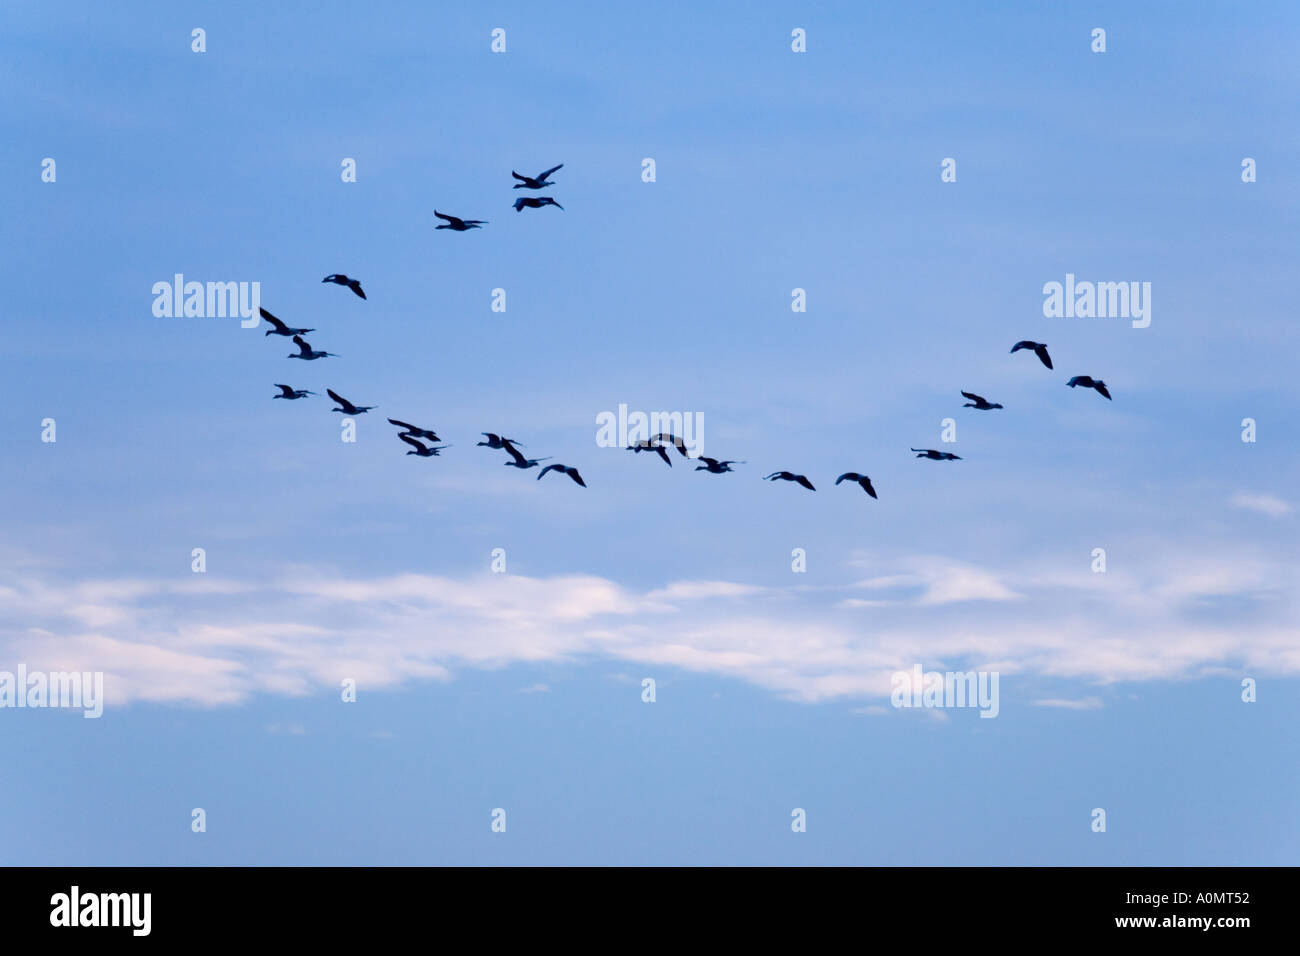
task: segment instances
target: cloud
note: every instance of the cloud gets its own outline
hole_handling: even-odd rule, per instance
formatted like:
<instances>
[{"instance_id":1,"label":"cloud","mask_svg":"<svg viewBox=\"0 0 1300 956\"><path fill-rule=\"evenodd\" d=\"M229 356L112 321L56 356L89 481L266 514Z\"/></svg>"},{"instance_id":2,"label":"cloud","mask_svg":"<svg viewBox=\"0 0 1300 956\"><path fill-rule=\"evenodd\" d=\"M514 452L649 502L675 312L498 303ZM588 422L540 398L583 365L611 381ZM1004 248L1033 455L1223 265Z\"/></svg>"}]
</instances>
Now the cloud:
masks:
<instances>
[{"instance_id":1,"label":"cloud","mask_svg":"<svg viewBox=\"0 0 1300 956\"><path fill-rule=\"evenodd\" d=\"M1275 496L1263 493L1236 492L1230 499L1230 505L1237 508L1251 511L1278 519L1292 514L1293 508L1291 504Z\"/></svg>"},{"instance_id":2,"label":"cloud","mask_svg":"<svg viewBox=\"0 0 1300 956\"><path fill-rule=\"evenodd\" d=\"M1102 709L1103 704L1099 697L1086 697L1079 699L1043 699L1032 701L1033 706L1051 707L1065 709L1084 710Z\"/></svg>"},{"instance_id":3,"label":"cloud","mask_svg":"<svg viewBox=\"0 0 1300 956\"><path fill-rule=\"evenodd\" d=\"M346 678L368 692L418 680L450 681L461 671L552 661L612 663L618 675L681 670L748 682L789 700L887 700L892 673L910 668L999 670L1005 693L1014 694L1016 676L1032 674L1089 683L1178 679L1248 669L1252 673L1299 674L1300 662L1293 597L1285 586L1295 569L1248 554L1162 560L1132 575L1088 573L1082 560L1075 574L975 567L922 555L872 562L879 573L857 584L768 587L716 580L682 581L642 591L591 574L536 577L487 573L456 578L414 574L357 578L300 568L280 580L241 581L211 578L177 582L99 578L57 583L28 569L0 590L0 669L103 670L109 707L136 700L217 707L238 704L255 695L299 696L335 692ZM1095 698L1067 699L1068 695L1036 705L1089 708Z\"/></svg>"}]
</instances>

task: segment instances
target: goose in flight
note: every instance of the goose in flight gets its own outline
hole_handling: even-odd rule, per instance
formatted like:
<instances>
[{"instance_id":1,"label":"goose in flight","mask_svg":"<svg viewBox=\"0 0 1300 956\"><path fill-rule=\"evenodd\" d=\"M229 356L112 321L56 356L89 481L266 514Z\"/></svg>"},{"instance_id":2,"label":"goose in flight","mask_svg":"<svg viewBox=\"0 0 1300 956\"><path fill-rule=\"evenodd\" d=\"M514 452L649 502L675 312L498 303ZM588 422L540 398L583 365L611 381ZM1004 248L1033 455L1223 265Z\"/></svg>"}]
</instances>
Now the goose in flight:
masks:
<instances>
[{"instance_id":1,"label":"goose in flight","mask_svg":"<svg viewBox=\"0 0 1300 956\"><path fill-rule=\"evenodd\" d=\"M1029 349L1033 350L1043 364L1049 369L1053 369L1053 365L1050 357L1048 353L1046 344L1034 342L1029 340L1023 340L1016 343L1011 350L1011 354L1022 349Z\"/></svg>"},{"instance_id":2,"label":"goose in flight","mask_svg":"<svg viewBox=\"0 0 1300 956\"><path fill-rule=\"evenodd\" d=\"M982 397L973 393L963 391L960 393L970 401L961 407L971 407L980 410L1000 409L1004 407L997 403L990 403Z\"/></svg>"},{"instance_id":3,"label":"goose in flight","mask_svg":"<svg viewBox=\"0 0 1300 956\"><path fill-rule=\"evenodd\" d=\"M364 413L378 406L356 406L332 390L327 388L327 395L342 407L332 409L330 411L341 412L347 415L354 415Z\"/></svg>"},{"instance_id":4,"label":"goose in flight","mask_svg":"<svg viewBox=\"0 0 1300 956\"><path fill-rule=\"evenodd\" d=\"M812 491L816 490L812 483L803 475L795 474L788 471L779 471L766 476L764 480L774 481L779 480L793 481Z\"/></svg>"},{"instance_id":5,"label":"goose in flight","mask_svg":"<svg viewBox=\"0 0 1300 956\"><path fill-rule=\"evenodd\" d=\"M505 438L493 433L480 433L487 437L488 441L475 443L478 446L485 446L494 449L502 449L511 444L523 445L516 440Z\"/></svg>"},{"instance_id":6,"label":"goose in flight","mask_svg":"<svg viewBox=\"0 0 1300 956\"><path fill-rule=\"evenodd\" d=\"M700 456L698 460L705 463L699 466L694 470L705 470L710 473L719 474L735 471L730 466L734 464L742 464L747 462L741 461L724 460L722 461L706 456Z\"/></svg>"},{"instance_id":7,"label":"goose in flight","mask_svg":"<svg viewBox=\"0 0 1300 956\"><path fill-rule=\"evenodd\" d=\"M837 478L835 484L837 485L846 480L852 481L858 483L867 494L874 498L878 497L869 477L855 472L851 472L843 474Z\"/></svg>"},{"instance_id":8,"label":"goose in flight","mask_svg":"<svg viewBox=\"0 0 1300 956\"><path fill-rule=\"evenodd\" d=\"M283 336L292 336L305 334L315 330L308 328L291 328L265 309L259 307L259 312L262 318L274 327L264 334L267 335L275 334Z\"/></svg>"},{"instance_id":9,"label":"goose in flight","mask_svg":"<svg viewBox=\"0 0 1300 956\"><path fill-rule=\"evenodd\" d=\"M316 393L303 389L294 389L289 386L284 384L274 383L276 387L281 390L281 394L273 396L273 399L281 399L294 400L303 398L308 395L314 395Z\"/></svg>"},{"instance_id":10,"label":"goose in flight","mask_svg":"<svg viewBox=\"0 0 1300 956\"><path fill-rule=\"evenodd\" d=\"M669 467L672 467L672 463L664 447L656 444L651 440L644 440L632 445L627 446L627 450L639 453L645 451L655 451Z\"/></svg>"},{"instance_id":11,"label":"goose in flight","mask_svg":"<svg viewBox=\"0 0 1300 956\"><path fill-rule=\"evenodd\" d=\"M434 431L422 428L397 420L389 418L387 421L401 429L403 434L408 434L416 438L421 438L436 443L441 441Z\"/></svg>"},{"instance_id":12,"label":"goose in flight","mask_svg":"<svg viewBox=\"0 0 1300 956\"><path fill-rule=\"evenodd\" d=\"M920 449L912 448L912 452L918 452L916 458L927 458L931 460L962 460L960 457L952 453L933 450L934 449Z\"/></svg>"},{"instance_id":13,"label":"goose in flight","mask_svg":"<svg viewBox=\"0 0 1300 956\"><path fill-rule=\"evenodd\" d=\"M538 481L547 473L553 470L567 475L573 479L579 486L586 487L585 483L578 471L577 468L560 464L551 464L542 469L538 476Z\"/></svg>"},{"instance_id":14,"label":"goose in flight","mask_svg":"<svg viewBox=\"0 0 1300 956\"><path fill-rule=\"evenodd\" d=\"M512 170L512 176L521 181L512 188L542 189L555 184L551 182L546 178L563 167L563 163L551 168L539 174L535 177L529 177L521 175Z\"/></svg>"},{"instance_id":15,"label":"goose in flight","mask_svg":"<svg viewBox=\"0 0 1300 956\"><path fill-rule=\"evenodd\" d=\"M446 220L445 224L438 224L435 229L451 229L455 231L465 231L475 228L480 228L482 224L487 224L487 221L475 220L464 220L454 216L443 214L435 210L435 216L441 219Z\"/></svg>"},{"instance_id":16,"label":"goose in flight","mask_svg":"<svg viewBox=\"0 0 1300 956\"><path fill-rule=\"evenodd\" d=\"M442 449L453 446L449 445L440 445L427 447L417 439L405 433L401 433L398 437L405 442L413 446L413 450L406 452L407 455L416 455L422 457L436 457Z\"/></svg>"},{"instance_id":17,"label":"goose in flight","mask_svg":"<svg viewBox=\"0 0 1300 956\"><path fill-rule=\"evenodd\" d=\"M359 280L349 278L346 274L332 274L323 278L322 282L330 282L350 288L355 294L364 300L367 297L361 287Z\"/></svg>"},{"instance_id":18,"label":"goose in flight","mask_svg":"<svg viewBox=\"0 0 1300 956\"><path fill-rule=\"evenodd\" d=\"M1094 389L1107 399L1112 400L1105 383L1103 381L1094 379L1086 375L1072 377L1067 384L1071 387L1081 386Z\"/></svg>"},{"instance_id":19,"label":"goose in flight","mask_svg":"<svg viewBox=\"0 0 1300 956\"><path fill-rule=\"evenodd\" d=\"M300 335L293 335L293 342L299 347L300 352L296 354L291 354L287 357L310 361L326 357L337 357L335 353L329 353L325 351L314 350Z\"/></svg>"},{"instance_id":20,"label":"goose in flight","mask_svg":"<svg viewBox=\"0 0 1300 956\"><path fill-rule=\"evenodd\" d=\"M524 207L533 208L541 208L547 205L553 205L562 210L564 207L550 197L519 197L513 203L515 210L520 213Z\"/></svg>"},{"instance_id":21,"label":"goose in flight","mask_svg":"<svg viewBox=\"0 0 1300 956\"><path fill-rule=\"evenodd\" d=\"M660 433L652 437L651 441L660 442L664 442L676 448L682 457L691 457L686 448L684 440L670 433Z\"/></svg>"},{"instance_id":22,"label":"goose in flight","mask_svg":"<svg viewBox=\"0 0 1300 956\"><path fill-rule=\"evenodd\" d=\"M502 446L511 456L512 460L504 463L505 465L525 469L538 466L541 461L549 460L549 456L544 458L536 459L530 459L526 458L512 445L508 439L502 439Z\"/></svg>"}]
</instances>

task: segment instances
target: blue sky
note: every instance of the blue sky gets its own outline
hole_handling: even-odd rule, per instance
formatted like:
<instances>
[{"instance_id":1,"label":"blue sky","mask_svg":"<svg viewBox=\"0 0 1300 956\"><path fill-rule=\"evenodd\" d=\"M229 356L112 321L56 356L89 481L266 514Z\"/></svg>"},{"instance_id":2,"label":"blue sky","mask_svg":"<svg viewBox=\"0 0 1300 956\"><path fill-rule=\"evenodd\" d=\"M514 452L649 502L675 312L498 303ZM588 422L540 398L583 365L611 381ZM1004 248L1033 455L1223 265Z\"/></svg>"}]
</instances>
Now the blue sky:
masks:
<instances>
[{"instance_id":1,"label":"blue sky","mask_svg":"<svg viewBox=\"0 0 1300 956\"><path fill-rule=\"evenodd\" d=\"M0 786L0 858L13 863L384 863L1295 864L1300 656L1297 609L1294 251L1297 247L1297 10L1290 4L865 5L847 4L484 5L134 4L124 9L17 2L0 12L0 155L6 283L0 572L0 668L104 670L109 704L99 721L61 710L0 710L10 768ZM290 362L291 343L227 318L154 318L152 285L178 273L197 281L260 281L262 304L339 358ZM619 408L700 413L706 454L748 462L722 477L596 445L596 416ZM1000 672L1001 713L890 708L890 673L914 666ZM1043 284L1065 278L1152 283L1152 321L1043 317ZM503 468L504 453L473 447L481 431L503 432L581 471L589 487ZM326 398L272 402L276 381L378 405L346 445ZM514 211L510 174L558 164L555 209ZM407 457L385 415L432 427L453 447L436 460ZM491 221L478 232L434 231L433 209ZM1008 348L1024 337L1049 343L1056 370ZM808 474L818 492L758 479L779 468ZM1106 379L1115 401L1064 384L1077 373ZM833 478L850 469L872 475L879 501ZM361 278L368 300L319 280L334 271ZM962 408L961 388L1007 406L987 414ZM916 461L909 446L955 450L961 462ZM191 808L207 810L208 833L190 833ZM339 701L342 677L358 681L357 703ZM342 158L357 159L357 183L340 182ZM507 809L507 833L489 831L494 807ZM1090 51L1092 28L1107 29L1107 52ZM794 807L807 810L808 832L790 832ZM1258 681L1258 702L1240 701L1244 677ZM507 53L489 51L494 27L506 29ZM806 289L807 313L791 312L791 289ZM1094 807L1107 809L1107 833L1090 831ZM957 160L957 182L939 181L943 158ZM807 53L790 51L793 28L807 30ZM1257 161L1258 182L1241 182L1243 157Z\"/></svg>"}]
</instances>

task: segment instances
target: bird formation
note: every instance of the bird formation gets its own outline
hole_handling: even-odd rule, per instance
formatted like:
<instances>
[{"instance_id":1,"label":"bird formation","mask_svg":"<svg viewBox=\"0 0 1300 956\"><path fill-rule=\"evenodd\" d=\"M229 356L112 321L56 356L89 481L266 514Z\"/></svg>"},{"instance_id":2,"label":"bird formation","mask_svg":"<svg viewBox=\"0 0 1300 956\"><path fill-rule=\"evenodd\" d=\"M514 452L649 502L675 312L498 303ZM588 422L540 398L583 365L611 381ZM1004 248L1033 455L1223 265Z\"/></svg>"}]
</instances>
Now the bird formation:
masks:
<instances>
[{"instance_id":1,"label":"bird formation","mask_svg":"<svg viewBox=\"0 0 1300 956\"><path fill-rule=\"evenodd\" d=\"M694 470L716 475L734 472L733 465L744 465L746 461L718 459L690 454L683 439L670 433L660 433L625 447L633 453L652 452L671 468L673 464L667 449L675 448L681 457L699 462ZM399 429L398 438L411 448L405 454L425 458L439 457L441 451L453 446L443 443L435 431L389 417L388 422ZM316 349L302 337L316 329L291 327L265 309L259 309L261 316L272 328L264 334L290 337L299 350L287 357L307 361L334 357L338 354ZM523 470L539 467L550 457L528 458L519 449L523 443L496 433L482 432L486 440L475 445L505 451L510 458L503 465ZM516 189L540 190L555 185L548 177L564 167L560 163L530 178L512 170ZM460 218L434 210L434 216L443 221L434 228L463 232L489 224L486 220ZM337 405L330 410L351 416L367 413L378 405L356 405L328 387L325 392ZM1046 344L1023 339L1012 346L1011 351L1031 350L1048 370L1055 369ZM764 476L763 480L793 482L812 492L817 490L808 476L781 469ZM852 470L839 475L833 483L837 486L846 481L857 483L870 498L879 499L869 476ZM537 480L553 472L566 475L583 488L588 487L576 467L554 462L540 469ZM1108 400L1113 399L1104 381L1085 375L1075 375L1066 385L1093 389ZM522 196L512 203L516 211L553 205L562 210L563 206L549 196ZM334 272L321 280L350 289L358 298L367 299L359 280ZM990 401L975 393L961 390L967 407L982 411L1003 409L1003 405ZM916 457L937 461L963 461L957 454L931 449L911 448ZM298 400L318 393L278 383L274 384L280 391L273 399Z\"/></svg>"}]
</instances>

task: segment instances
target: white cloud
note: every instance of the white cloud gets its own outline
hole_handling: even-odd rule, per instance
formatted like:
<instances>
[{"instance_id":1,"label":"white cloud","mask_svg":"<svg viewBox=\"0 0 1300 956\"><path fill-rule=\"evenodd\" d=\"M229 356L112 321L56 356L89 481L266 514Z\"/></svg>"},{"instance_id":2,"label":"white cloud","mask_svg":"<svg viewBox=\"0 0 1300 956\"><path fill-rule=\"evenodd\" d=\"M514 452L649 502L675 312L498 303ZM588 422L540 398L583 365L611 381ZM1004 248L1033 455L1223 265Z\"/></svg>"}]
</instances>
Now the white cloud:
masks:
<instances>
[{"instance_id":1,"label":"white cloud","mask_svg":"<svg viewBox=\"0 0 1300 956\"><path fill-rule=\"evenodd\" d=\"M1231 506L1242 509L1256 512L1274 518L1284 517L1292 513L1293 507L1287 502L1273 495L1262 493L1237 492L1231 498L1229 502Z\"/></svg>"},{"instance_id":2,"label":"white cloud","mask_svg":"<svg viewBox=\"0 0 1300 956\"><path fill-rule=\"evenodd\" d=\"M1103 704L1099 697L1086 697L1079 699L1041 699L1031 703L1035 706L1080 710L1102 709Z\"/></svg>"}]
</instances>

